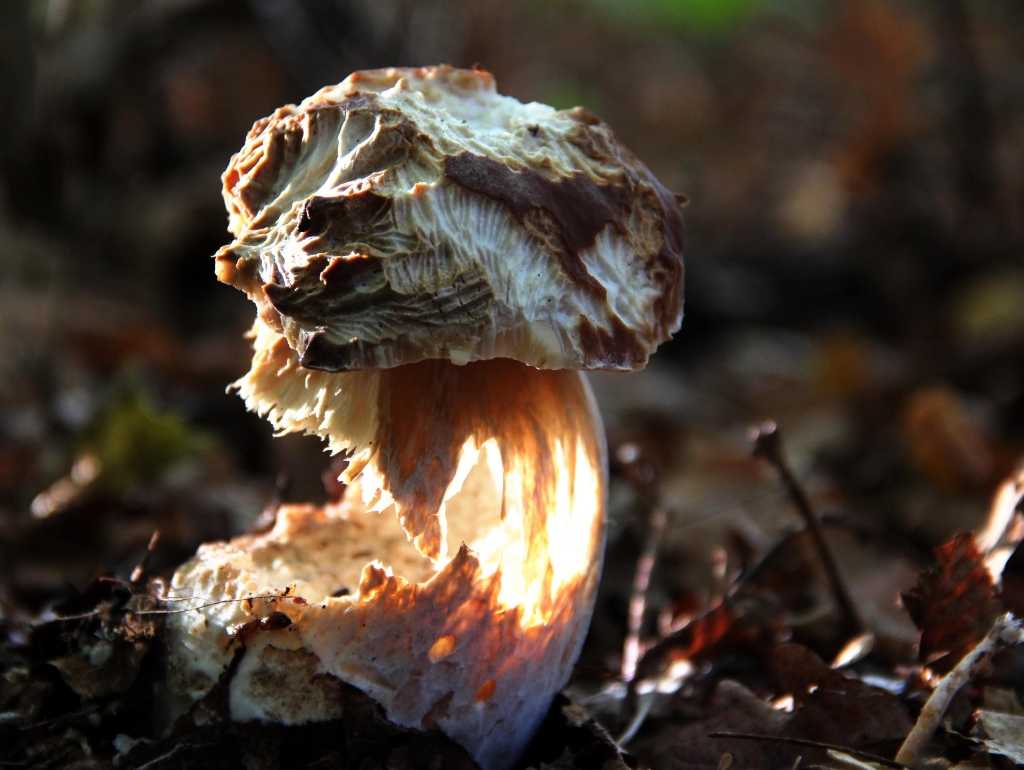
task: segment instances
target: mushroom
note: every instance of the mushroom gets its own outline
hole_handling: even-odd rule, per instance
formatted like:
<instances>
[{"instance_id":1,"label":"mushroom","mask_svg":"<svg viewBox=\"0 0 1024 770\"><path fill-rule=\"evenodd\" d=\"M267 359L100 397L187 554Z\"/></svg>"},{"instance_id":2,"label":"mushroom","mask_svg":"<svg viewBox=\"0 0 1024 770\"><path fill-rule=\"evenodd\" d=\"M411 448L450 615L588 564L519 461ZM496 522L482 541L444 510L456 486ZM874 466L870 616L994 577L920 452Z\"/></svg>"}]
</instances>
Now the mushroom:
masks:
<instances>
[{"instance_id":1,"label":"mushroom","mask_svg":"<svg viewBox=\"0 0 1024 770\"><path fill-rule=\"evenodd\" d=\"M302 431L320 436L347 461L340 479L350 487L337 505L282 505L270 531L204 545L172 578L171 593L205 607L170 617L171 689L197 698L211 689L232 656L232 629L253 628L229 685L231 718L299 723L341 716L329 682L339 678L367 692L401 726L439 729L464 746L483 768L500 770L515 761L572 670L591 616L603 550L606 452L601 421L581 369L635 370L680 326L682 311L682 221L676 200L591 112L581 108L564 111L499 95L488 72L440 67L360 72L256 123L222 178L234 241L216 255L218 278L246 292L257 305L252 370L234 385L251 409L268 418L279 433ZM274 613L277 623L253 623Z\"/></svg>"}]
</instances>

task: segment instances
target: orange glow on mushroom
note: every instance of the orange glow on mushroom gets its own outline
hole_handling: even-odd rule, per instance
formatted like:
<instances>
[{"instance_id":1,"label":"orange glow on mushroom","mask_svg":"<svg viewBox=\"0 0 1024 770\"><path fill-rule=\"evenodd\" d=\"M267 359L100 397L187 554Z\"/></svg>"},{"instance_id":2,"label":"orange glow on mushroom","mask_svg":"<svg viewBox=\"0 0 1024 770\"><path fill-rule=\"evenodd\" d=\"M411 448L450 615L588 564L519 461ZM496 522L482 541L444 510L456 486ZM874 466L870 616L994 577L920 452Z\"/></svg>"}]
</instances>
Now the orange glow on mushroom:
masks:
<instances>
[{"instance_id":1,"label":"orange glow on mushroom","mask_svg":"<svg viewBox=\"0 0 1024 770\"><path fill-rule=\"evenodd\" d=\"M346 425L353 458L343 477L352 484L343 502L334 507L285 506L272 531L202 548L195 561L175 575L175 592L223 597L280 592L285 586L308 603L303 607L283 607L292 621L287 639L298 655L312 653L322 669L368 692L397 723L419 727L426 714L485 765L497 767L507 760L509 733L483 730L484 723L520 724L529 732L543 714L536 706L557 692L582 646L597 585L603 543L606 454L601 424L587 384L578 371L539 370L504 359L460 365L432 360L376 372L297 372L293 352L268 330L257 329L253 370L236 385L248 403L283 431L292 417L282 404L305 404L301 424L322 435ZM233 714L280 718L269 700L238 674L232 690ZM268 653L259 637L250 644L240 672L271 654L277 668L287 659L277 650ZM210 624L238 624L237 605L223 604L203 610ZM253 613L269 612L271 600L253 600ZM442 697L450 698L447 710L433 708ZM340 585L355 588L344 595L332 596ZM195 635L182 635L185 644L198 644Z\"/></svg>"}]
</instances>

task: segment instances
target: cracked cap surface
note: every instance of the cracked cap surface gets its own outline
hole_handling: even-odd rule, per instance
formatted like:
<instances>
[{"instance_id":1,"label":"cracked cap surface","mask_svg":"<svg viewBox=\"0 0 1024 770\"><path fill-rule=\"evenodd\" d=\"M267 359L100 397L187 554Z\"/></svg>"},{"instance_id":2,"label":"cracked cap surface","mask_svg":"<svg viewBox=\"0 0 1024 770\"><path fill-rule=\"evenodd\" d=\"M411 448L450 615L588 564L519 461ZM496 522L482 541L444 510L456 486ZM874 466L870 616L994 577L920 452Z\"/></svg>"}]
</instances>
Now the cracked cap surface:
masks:
<instances>
[{"instance_id":1,"label":"cracked cap surface","mask_svg":"<svg viewBox=\"0 0 1024 770\"><path fill-rule=\"evenodd\" d=\"M538 368L640 369L656 347L678 329L682 315L682 219L676 200L596 116L581 107L564 111L499 95L490 73L441 67L356 72L341 83L257 122L222 178L234 241L217 254L218 278L249 293L264 323L287 340L304 368L336 371L392 367L433 357L459 362L510 357Z\"/></svg>"}]
</instances>

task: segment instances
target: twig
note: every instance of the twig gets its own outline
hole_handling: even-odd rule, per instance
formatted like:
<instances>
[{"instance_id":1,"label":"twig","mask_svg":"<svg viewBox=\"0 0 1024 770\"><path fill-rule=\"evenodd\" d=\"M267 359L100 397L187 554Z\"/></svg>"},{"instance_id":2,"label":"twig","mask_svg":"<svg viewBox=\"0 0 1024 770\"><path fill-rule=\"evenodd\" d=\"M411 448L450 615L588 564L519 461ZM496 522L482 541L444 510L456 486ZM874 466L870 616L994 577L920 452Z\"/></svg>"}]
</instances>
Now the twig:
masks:
<instances>
[{"instance_id":1,"label":"twig","mask_svg":"<svg viewBox=\"0 0 1024 770\"><path fill-rule=\"evenodd\" d=\"M723 738L775 742L799 746L839 751L854 756L863 758L899 770L908 770L907 766L900 762L898 758L894 761L868 752L849 747L803 739L785 737L732 732L713 732L707 736L711 738Z\"/></svg>"},{"instance_id":2,"label":"twig","mask_svg":"<svg viewBox=\"0 0 1024 770\"><path fill-rule=\"evenodd\" d=\"M866 628L842 579L817 517L804 490L792 473L783 455L781 434L776 424L770 420L752 430L753 455L766 461L774 468L796 508L804 520L817 548L821 561L829 580L834 597L848 624L855 633L864 632Z\"/></svg>"},{"instance_id":3,"label":"twig","mask_svg":"<svg viewBox=\"0 0 1024 770\"><path fill-rule=\"evenodd\" d=\"M635 679L639 663L645 653L641 639L643 621L647 606L647 596L662 534L666 526L667 516L660 504L660 493L658 485L658 470L637 444L629 442L617 446L614 457L615 463L633 489L639 506L645 517L646 531L641 550L635 567L628 610L626 635L624 640L620 675L621 681L627 685L624 706L634 713L619 741L620 745L631 739L643 724L653 705L655 693L649 692L642 695L637 692Z\"/></svg>"},{"instance_id":4,"label":"twig","mask_svg":"<svg viewBox=\"0 0 1024 770\"><path fill-rule=\"evenodd\" d=\"M1005 613L997 619L988 633L937 685L923 707L914 726L896 755L896 761L912 769L919 764L924 751L938 727L952 699L961 688L981 671L995 652L1004 647L1024 643L1024 633L1020 624L1011 613Z\"/></svg>"},{"instance_id":5,"label":"twig","mask_svg":"<svg viewBox=\"0 0 1024 770\"><path fill-rule=\"evenodd\" d=\"M137 770L145 770L153 768L164 767L168 766L167 761L172 759L182 751L186 750L186 746L182 744L178 744L165 753L147 762L142 765L138 766Z\"/></svg>"},{"instance_id":6,"label":"twig","mask_svg":"<svg viewBox=\"0 0 1024 770\"><path fill-rule=\"evenodd\" d=\"M654 705L656 698L656 692L649 692L635 698L636 706L633 716L628 724L621 734L615 738L615 742L622 747L634 738L641 728L649 715Z\"/></svg>"},{"instance_id":7,"label":"twig","mask_svg":"<svg viewBox=\"0 0 1024 770\"><path fill-rule=\"evenodd\" d=\"M131 610L131 614L139 616L150 615L162 615L179 614L202 610L213 606L235 602L243 602L257 600L275 600L290 601L302 605L307 603L303 597L280 594L266 594L264 595L253 595L244 597L220 600L209 602L179 610ZM190 598L180 597L160 600L165 602L174 601L186 601ZM77 616L55 618L59 620L75 619Z\"/></svg>"},{"instance_id":8,"label":"twig","mask_svg":"<svg viewBox=\"0 0 1024 770\"><path fill-rule=\"evenodd\" d=\"M130 577L130 582L135 585L141 580L144 575L160 537L159 530L154 530L145 552L137 565L133 570Z\"/></svg>"},{"instance_id":9,"label":"twig","mask_svg":"<svg viewBox=\"0 0 1024 770\"><path fill-rule=\"evenodd\" d=\"M660 541L667 519L665 512L659 505L651 510L648 521L648 530L642 551L636 565L628 611L627 633L624 644L621 668L621 677L624 682L631 682L635 675L638 661L641 653L641 643L640 638L643 619L647 604L647 595Z\"/></svg>"}]
</instances>

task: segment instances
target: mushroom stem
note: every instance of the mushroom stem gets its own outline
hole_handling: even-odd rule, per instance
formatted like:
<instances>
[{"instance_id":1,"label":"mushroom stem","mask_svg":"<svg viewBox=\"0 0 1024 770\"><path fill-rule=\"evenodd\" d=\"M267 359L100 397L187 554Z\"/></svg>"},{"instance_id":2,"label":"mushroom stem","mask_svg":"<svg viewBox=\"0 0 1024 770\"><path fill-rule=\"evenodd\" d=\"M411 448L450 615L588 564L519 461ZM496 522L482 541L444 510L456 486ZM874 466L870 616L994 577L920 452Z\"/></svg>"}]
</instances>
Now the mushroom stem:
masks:
<instances>
[{"instance_id":1,"label":"mushroom stem","mask_svg":"<svg viewBox=\"0 0 1024 770\"><path fill-rule=\"evenodd\" d=\"M587 384L578 371L534 369L510 360L498 359L457 366L445 361L427 361L377 373L376 403L356 406L376 413L370 453L357 484L338 507L284 506L272 531L207 546L174 576L175 593L234 598L288 591L304 602L255 600L250 607L227 603L174 617L171 650L184 688L196 695L210 687L229 653L221 641L232 627L273 611L285 612L291 621L287 633L263 634L252 640L230 686L232 718L300 722L325 716L309 712L317 698L310 694L310 654L317 672L348 681L378 700L395 723L424 729L438 728L466 747L483 768L505 768L518 756L571 671L588 627L599 575L604 533L605 445L600 420ZM330 388L351 374L312 374L306 386ZM197 658L209 675L200 689L194 680ZM266 686L271 670L275 687Z\"/></svg>"}]
</instances>

